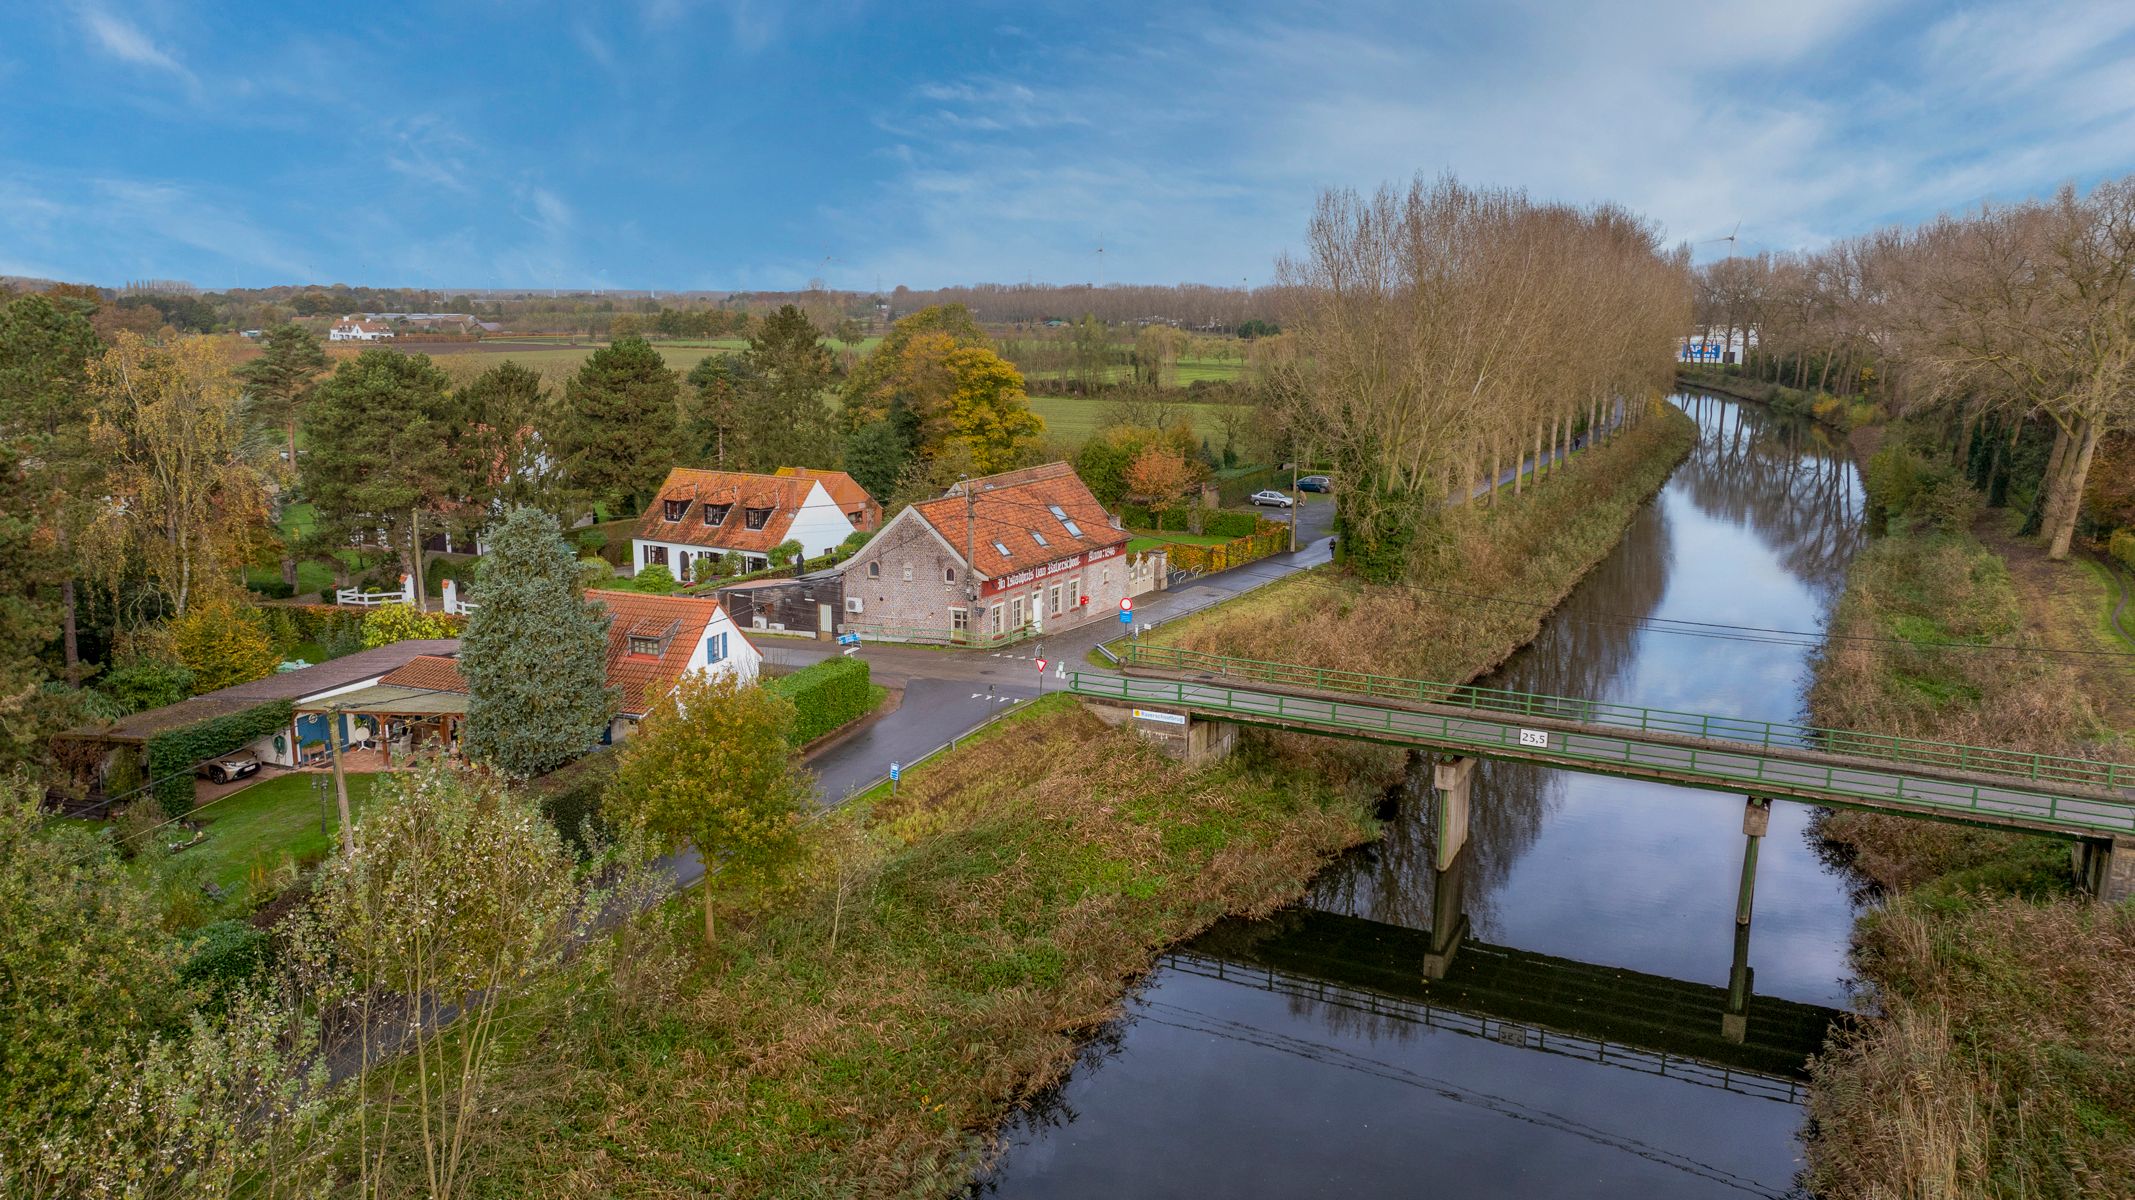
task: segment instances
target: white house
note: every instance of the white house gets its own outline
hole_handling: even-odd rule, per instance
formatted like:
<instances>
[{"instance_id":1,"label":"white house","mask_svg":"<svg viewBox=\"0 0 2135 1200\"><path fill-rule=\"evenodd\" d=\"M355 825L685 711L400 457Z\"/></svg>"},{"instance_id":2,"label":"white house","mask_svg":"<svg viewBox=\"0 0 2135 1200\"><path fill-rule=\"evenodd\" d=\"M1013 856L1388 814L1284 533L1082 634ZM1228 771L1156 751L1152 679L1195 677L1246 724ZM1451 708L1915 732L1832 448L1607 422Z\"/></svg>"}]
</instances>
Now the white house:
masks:
<instances>
[{"instance_id":1,"label":"white house","mask_svg":"<svg viewBox=\"0 0 2135 1200\"><path fill-rule=\"evenodd\" d=\"M740 555L745 571L768 567L770 550L788 541L800 542L805 557L818 557L837 547L857 529L851 517L818 475L766 475L680 468L672 469L657 498L640 518L633 537L634 566L666 565L678 580L691 580L699 563L731 553Z\"/></svg>"},{"instance_id":2,"label":"white house","mask_svg":"<svg viewBox=\"0 0 2135 1200\"><path fill-rule=\"evenodd\" d=\"M372 342L394 338L393 328L383 322L375 321L356 315L349 315L334 323L329 332L329 340L336 342Z\"/></svg>"}]
</instances>

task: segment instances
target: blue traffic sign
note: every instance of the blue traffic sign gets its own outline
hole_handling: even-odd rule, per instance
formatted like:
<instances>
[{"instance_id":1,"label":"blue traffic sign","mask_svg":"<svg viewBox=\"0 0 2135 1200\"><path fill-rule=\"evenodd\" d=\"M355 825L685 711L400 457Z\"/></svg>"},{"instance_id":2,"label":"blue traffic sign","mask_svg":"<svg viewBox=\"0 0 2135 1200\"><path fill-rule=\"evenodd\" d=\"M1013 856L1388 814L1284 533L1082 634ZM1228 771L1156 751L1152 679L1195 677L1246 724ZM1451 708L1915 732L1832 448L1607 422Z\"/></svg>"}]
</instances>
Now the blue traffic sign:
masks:
<instances>
[{"instance_id":1,"label":"blue traffic sign","mask_svg":"<svg viewBox=\"0 0 2135 1200\"><path fill-rule=\"evenodd\" d=\"M1122 624L1131 624L1133 620L1133 614L1129 611L1122 610L1119 614L1119 619Z\"/></svg>"},{"instance_id":2,"label":"blue traffic sign","mask_svg":"<svg viewBox=\"0 0 2135 1200\"><path fill-rule=\"evenodd\" d=\"M861 637L856 633L845 633L837 636L837 643L841 645L851 645L856 646L861 643Z\"/></svg>"},{"instance_id":3,"label":"blue traffic sign","mask_svg":"<svg viewBox=\"0 0 2135 1200\"><path fill-rule=\"evenodd\" d=\"M899 781L901 774L901 765L896 762L892 762L890 769L890 778L892 782Z\"/></svg>"}]
</instances>

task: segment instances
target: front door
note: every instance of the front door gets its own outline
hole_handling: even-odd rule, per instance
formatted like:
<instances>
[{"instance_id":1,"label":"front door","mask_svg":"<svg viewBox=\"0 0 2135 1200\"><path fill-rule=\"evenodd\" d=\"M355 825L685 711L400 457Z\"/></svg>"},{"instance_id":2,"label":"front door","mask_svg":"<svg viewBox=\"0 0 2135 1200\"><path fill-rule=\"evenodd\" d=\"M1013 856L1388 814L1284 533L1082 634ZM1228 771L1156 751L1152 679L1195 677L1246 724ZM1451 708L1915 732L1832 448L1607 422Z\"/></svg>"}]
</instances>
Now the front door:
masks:
<instances>
[{"instance_id":1,"label":"front door","mask_svg":"<svg viewBox=\"0 0 2135 1200\"><path fill-rule=\"evenodd\" d=\"M826 603L819 603L819 631L826 633L833 631L834 627L833 607Z\"/></svg>"}]
</instances>

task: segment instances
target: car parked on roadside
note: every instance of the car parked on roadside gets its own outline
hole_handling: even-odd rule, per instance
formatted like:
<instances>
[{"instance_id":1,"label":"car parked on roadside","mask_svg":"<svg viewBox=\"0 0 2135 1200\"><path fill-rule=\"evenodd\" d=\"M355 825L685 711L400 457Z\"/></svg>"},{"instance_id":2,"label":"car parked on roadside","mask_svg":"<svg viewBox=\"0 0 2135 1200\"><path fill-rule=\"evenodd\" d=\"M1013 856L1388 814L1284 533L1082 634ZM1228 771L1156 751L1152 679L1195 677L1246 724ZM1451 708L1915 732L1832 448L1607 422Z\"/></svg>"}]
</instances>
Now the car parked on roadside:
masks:
<instances>
[{"instance_id":1,"label":"car parked on roadside","mask_svg":"<svg viewBox=\"0 0 2135 1200\"><path fill-rule=\"evenodd\" d=\"M1331 493L1332 487L1330 477L1323 475L1310 475L1297 480L1297 489L1301 491L1320 493Z\"/></svg>"},{"instance_id":2,"label":"car parked on roadside","mask_svg":"<svg viewBox=\"0 0 2135 1200\"><path fill-rule=\"evenodd\" d=\"M217 784L228 783L257 773L263 764L251 754L235 754L220 757L205 764L196 772L198 776Z\"/></svg>"},{"instance_id":3,"label":"car parked on roadside","mask_svg":"<svg viewBox=\"0 0 2135 1200\"><path fill-rule=\"evenodd\" d=\"M1263 490L1252 494L1249 498L1250 503L1257 506L1290 507L1295 503L1290 496L1280 491L1274 490Z\"/></svg>"}]
</instances>

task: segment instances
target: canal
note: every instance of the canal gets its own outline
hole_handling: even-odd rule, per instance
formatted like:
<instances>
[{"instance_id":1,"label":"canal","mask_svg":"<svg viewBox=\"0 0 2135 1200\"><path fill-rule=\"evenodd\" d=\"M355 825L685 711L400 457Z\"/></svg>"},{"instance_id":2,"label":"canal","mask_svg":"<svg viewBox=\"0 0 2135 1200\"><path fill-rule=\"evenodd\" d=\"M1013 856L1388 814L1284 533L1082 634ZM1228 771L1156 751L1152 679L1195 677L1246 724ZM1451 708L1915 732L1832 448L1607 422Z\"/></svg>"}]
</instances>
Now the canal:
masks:
<instances>
[{"instance_id":1,"label":"canal","mask_svg":"<svg viewBox=\"0 0 2135 1200\"><path fill-rule=\"evenodd\" d=\"M1806 806L1777 803L1757 864L1754 919L1745 930L1734 919L1745 844L1741 798L1513 764L1480 765L1469 845L1449 871L1435 871L1428 797L1413 790L1392 802L1383 839L1330 868L1304 902L1264 922L1229 921L1167 956L1127 1000L1123 1017L1088 1044L1066 1083L1004 1130L1002 1156L975 1191L1004 1197L1421 1195L1515 1197L1794 1196L1801 1163L1803 1063L1848 997L1847 942L1858 904L1851 880L1817 853ZM1485 682L1498 687L1763 719L1801 720L1814 639L1783 632L1821 629L1862 535L1862 494L1849 458L1817 428L1714 396L1676 396L1702 428L1698 447L1528 647ZM1729 983L1747 987L1746 1021L1728 1036ZM1461 939L1430 981L1425 963L1451 930Z\"/></svg>"}]
</instances>

